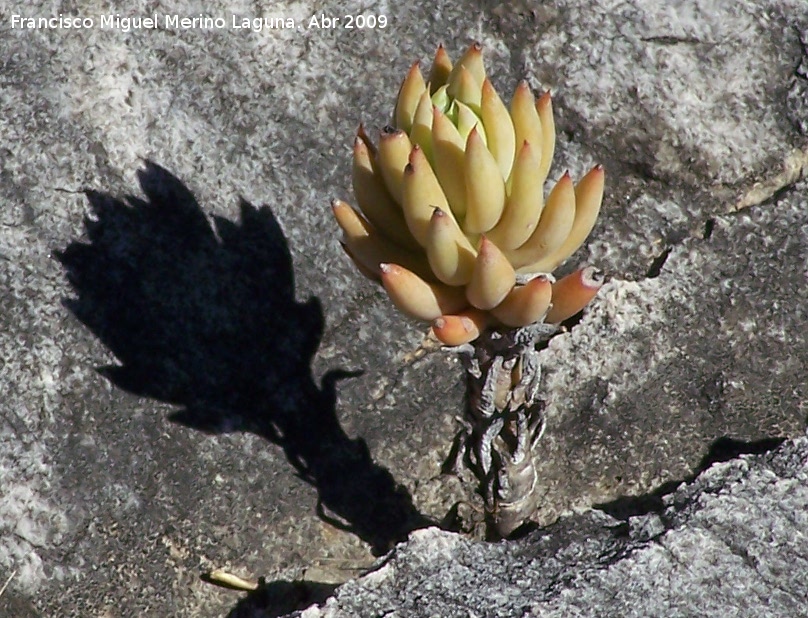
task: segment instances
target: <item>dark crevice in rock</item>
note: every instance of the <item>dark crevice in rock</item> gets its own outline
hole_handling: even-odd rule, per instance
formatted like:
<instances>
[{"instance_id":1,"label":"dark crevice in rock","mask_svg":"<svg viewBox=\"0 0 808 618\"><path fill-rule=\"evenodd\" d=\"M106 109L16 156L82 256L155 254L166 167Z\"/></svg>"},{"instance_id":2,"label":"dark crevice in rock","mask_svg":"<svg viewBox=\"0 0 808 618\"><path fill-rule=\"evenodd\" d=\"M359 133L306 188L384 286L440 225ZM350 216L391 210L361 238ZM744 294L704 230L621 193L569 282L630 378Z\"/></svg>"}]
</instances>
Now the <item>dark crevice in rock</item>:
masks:
<instances>
[{"instance_id":1,"label":"dark crevice in rock","mask_svg":"<svg viewBox=\"0 0 808 618\"><path fill-rule=\"evenodd\" d=\"M652 262L646 274L646 278L655 278L659 276L663 267L671 252L671 248L666 248L663 252L658 255Z\"/></svg>"},{"instance_id":2,"label":"dark crevice in rock","mask_svg":"<svg viewBox=\"0 0 808 618\"><path fill-rule=\"evenodd\" d=\"M703 472L715 464L729 461L743 455L759 455L773 450L779 447L787 438L775 437L751 441L745 441L724 436L715 440L692 474L679 480L665 482L649 493L636 496L623 496L607 503L595 504L594 508L600 510L617 519L626 520L631 517L640 516L655 513L662 513L665 508L664 498L675 491L682 483L691 483Z\"/></svg>"},{"instance_id":3,"label":"dark crevice in rock","mask_svg":"<svg viewBox=\"0 0 808 618\"><path fill-rule=\"evenodd\" d=\"M551 339L561 334L569 332L574 327L579 324L583 317L584 311L583 309L565 320L561 324L561 329L551 337ZM549 343L549 338L548 341L543 343L537 348L540 350L545 349Z\"/></svg>"},{"instance_id":4,"label":"dark crevice in rock","mask_svg":"<svg viewBox=\"0 0 808 618\"><path fill-rule=\"evenodd\" d=\"M705 221L703 228L702 240L709 240L712 236L715 226L716 222L714 218L710 218Z\"/></svg>"},{"instance_id":5,"label":"dark crevice in rock","mask_svg":"<svg viewBox=\"0 0 808 618\"><path fill-rule=\"evenodd\" d=\"M709 41L703 41L695 37L681 37L666 35L645 37L640 39L641 41L663 45L678 45L682 44L687 45L698 45L710 47L710 48L719 44L717 42Z\"/></svg>"}]
</instances>

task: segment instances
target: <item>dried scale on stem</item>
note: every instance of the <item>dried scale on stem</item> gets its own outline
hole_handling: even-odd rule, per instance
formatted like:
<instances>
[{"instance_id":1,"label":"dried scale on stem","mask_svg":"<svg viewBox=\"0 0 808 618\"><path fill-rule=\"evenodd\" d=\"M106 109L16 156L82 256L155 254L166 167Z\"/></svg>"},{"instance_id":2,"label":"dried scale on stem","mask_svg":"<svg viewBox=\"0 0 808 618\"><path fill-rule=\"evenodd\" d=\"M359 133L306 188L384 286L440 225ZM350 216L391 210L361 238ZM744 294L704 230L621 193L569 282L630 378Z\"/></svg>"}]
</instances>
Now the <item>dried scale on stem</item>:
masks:
<instances>
[{"instance_id":1,"label":"dried scale on stem","mask_svg":"<svg viewBox=\"0 0 808 618\"><path fill-rule=\"evenodd\" d=\"M544 189L556 144L551 96L548 91L536 98L525 81L520 83L507 107L486 76L480 44L473 44L454 65L443 48L439 46L427 79L413 63L399 91L391 125L383 128L375 145L361 125L353 144L353 188L360 211L337 199L331 206L343 233L342 247L363 275L381 284L396 307L409 316L430 323L437 340L460 353L468 376L468 406L460 436L460 461L477 477L492 534L506 537L538 510L536 451L545 423L539 391L540 371L538 347L557 331L560 323L580 311L594 297L603 282L599 272L587 266L556 281L550 273L576 251L591 232L601 207L604 185L604 169L597 165L576 184L566 171L545 196Z\"/></svg>"}]
</instances>

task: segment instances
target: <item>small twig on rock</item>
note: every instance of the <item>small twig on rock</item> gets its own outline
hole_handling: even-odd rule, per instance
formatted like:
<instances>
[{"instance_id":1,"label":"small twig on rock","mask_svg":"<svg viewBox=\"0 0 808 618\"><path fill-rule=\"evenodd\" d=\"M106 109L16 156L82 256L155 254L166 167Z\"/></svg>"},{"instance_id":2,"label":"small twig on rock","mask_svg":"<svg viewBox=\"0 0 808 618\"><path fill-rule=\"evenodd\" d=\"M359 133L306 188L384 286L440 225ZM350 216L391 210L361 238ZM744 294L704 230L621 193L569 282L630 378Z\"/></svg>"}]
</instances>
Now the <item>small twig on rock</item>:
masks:
<instances>
[{"instance_id":1,"label":"small twig on rock","mask_svg":"<svg viewBox=\"0 0 808 618\"><path fill-rule=\"evenodd\" d=\"M16 575L17 571L16 568L7 579L3 585L0 589L0 598L3 595L10 583Z\"/></svg>"},{"instance_id":2,"label":"small twig on rock","mask_svg":"<svg viewBox=\"0 0 808 618\"><path fill-rule=\"evenodd\" d=\"M207 580L211 583L236 590L247 591L256 591L259 587L259 583L246 580L223 570L214 570L207 574Z\"/></svg>"}]
</instances>

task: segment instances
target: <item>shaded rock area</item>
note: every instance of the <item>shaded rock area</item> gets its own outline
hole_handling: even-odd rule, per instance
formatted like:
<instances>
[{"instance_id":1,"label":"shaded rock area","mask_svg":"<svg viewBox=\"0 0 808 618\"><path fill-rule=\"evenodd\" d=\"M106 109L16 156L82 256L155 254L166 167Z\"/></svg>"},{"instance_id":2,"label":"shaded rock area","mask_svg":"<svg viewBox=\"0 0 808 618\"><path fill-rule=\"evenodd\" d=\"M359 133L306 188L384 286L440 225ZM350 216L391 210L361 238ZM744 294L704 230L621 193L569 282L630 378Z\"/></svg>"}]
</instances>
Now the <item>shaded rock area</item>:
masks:
<instances>
[{"instance_id":1,"label":"shaded rock area","mask_svg":"<svg viewBox=\"0 0 808 618\"><path fill-rule=\"evenodd\" d=\"M563 517L555 524L518 540L492 544L474 543L458 535L432 528L415 532L372 572L341 587L321 608L314 607L289 615L298 618L345 618L373 616L466 618L603 616L650 617L691 616L808 617L808 537L808 439L800 437L765 455L749 456L713 466L694 481L665 497L658 511L620 521L598 511Z\"/></svg>"},{"instance_id":2,"label":"shaded rock area","mask_svg":"<svg viewBox=\"0 0 808 618\"><path fill-rule=\"evenodd\" d=\"M808 247L808 7L803 0L470 2L283 2L266 5L180 1L129 3L123 16L159 16L155 29L102 28L94 3L0 5L0 496L0 616L278 616L319 603L413 531L477 517L473 488L442 472L465 395L457 360L424 340L425 328L396 314L383 294L354 271L339 248L328 204L334 196L350 200L350 144L360 119L373 135L387 122L400 81L413 60L427 61L439 41L456 57L475 39L483 43L492 81L507 98L519 79L552 89L559 137L553 180L568 168L576 179L598 161L607 171L607 193L600 221L587 244L563 269L588 261L603 267L611 279L587 312L543 351L548 426L541 458L543 506L534 523L544 526L596 505L623 519L659 506L662 494L714 461L764 449L804 434L806 418ZM640 535L643 525L668 539L676 527L649 514L625 527L592 512L527 535L515 545L483 546L433 529L417 533L394 560L442 545L457 555L551 555L550 548L570 549L555 567L557 590L589 590L591 604L605 602L607 586L586 578L641 567L614 554L600 571L586 571L608 546L664 567L683 584L688 574L664 556L707 548L721 569L732 556L698 536L709 529L684 488L665 511L697 536L671 537L672 551ZM791 477L793 500L776 488L788 478L775 475L769 496L755 477L729 477L745 460L709 471L710 497L753 486L775 516L801 523L804 474ZM206 583L200 575L216 567L269 583L249 599ZM57 18L60 13L96 19L92 29L12 28L12 16ZM385 15L386 28L314 28L312 16ZM292 29L235 30L231 15L295 19ZM164 17L224 17L224 29L169 27ZM799 591L783 573L782 606ZM739 529L762 534L739 509ZM765 572L750 553L749 586L754 578ZM795 565L805 554L784 543ZM766 455L748 473L768 471ZM776 455L805 448L799 440Z\"/></svg>"}]
</instances>

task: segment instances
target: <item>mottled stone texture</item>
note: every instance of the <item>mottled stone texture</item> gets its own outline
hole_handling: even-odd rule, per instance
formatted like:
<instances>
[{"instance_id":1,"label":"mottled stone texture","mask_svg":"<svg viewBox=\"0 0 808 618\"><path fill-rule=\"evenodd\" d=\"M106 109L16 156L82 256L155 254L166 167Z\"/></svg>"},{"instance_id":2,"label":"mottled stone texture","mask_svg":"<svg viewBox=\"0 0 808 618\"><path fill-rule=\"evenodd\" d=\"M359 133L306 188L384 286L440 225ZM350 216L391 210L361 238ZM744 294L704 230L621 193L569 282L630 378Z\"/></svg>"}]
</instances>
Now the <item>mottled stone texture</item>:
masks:
<instances>
[{"instance_id":1,"label":"mottled stone texture","mask_svg":"<svg viewBox=\"0 0 808 618\"><path fill-rule=\"evenodd\" d=\"M381 292L356 274L339 249L327 203L334 197L349 199L350 143L360 119L373 133L387 122L399 80L414 59L427 59L439 41L456 57L474 39L483 43L497 90L509 93L521 77L554 91L560 143L552 180L569 168L576 178L597 161L608 171L603 215L588 244L564 268L588 260L603 266L612 278L578 325L542 350L548 425L539 464L543 480L540 525L599 503L614 515L631 514L707 462L803 433L805 423L807 219L808 187L799 179L808 158L808 6L801 0L496 3L283 2L267 4L181 1L129 3L126 15L291 17L304 27L292 30L47 30L11 30L11 16L101 15L94 2L0 6L0 467L0 588L0 616L222 616L255 610L269 616L302 608L364 569L409 531L442 521L451 509L473 519L476 499L456 478L440 475L464 400L461 371L453 357L421 347L424 329L395 314ZM200 581L200 574L216 566L273 583L249 601ZM386 15L385 30L307 29L310 16L359 13Z\"/></svg>"},{"instance_id":2,"label":"mottled stone texture","mask_svg":"<svg viewBox=\"0 0 808 618\"><path fill-rule=\"evenodd\" d=\"M616 493L633 494L689 474L713 441L723 436L749 442L768 437L792 435L803 427L808 413L803 377L808 369L808 288L805 284L808 262L808 184L801 182L780 197L771 208L758 207L715 218L707 238L686 240L672 250L658 276L638 282L614 280L601 292L600 300L570 333L551 340L545 359L548 426L541 470L548 495L579 487L572 505L579 508L611 500ZM548 499L544 521L554 520L558 504Z\"/></svg>"},{"instance_id":3,"label":"mottled stone texture","mask_svg":"<svg viewBox=\"0 0 808 618\"><path fill-rule=\"evenodd\" d=\"M656 511L621 521L595 511L564 517L555 524L519 540L494 544L474 543L457 535L432 528L418 531L370 573L341 587L321 608L314 607L289 615L298 618L363 618L369 616L468 618L531 616L566 618L571 616L602 617L741 616L745 618L808 617L808 544L804 535L808 525L808 439L800 438L764 455L714 465L694 482L667 496Z\"/></svg>"}]
</instances>

